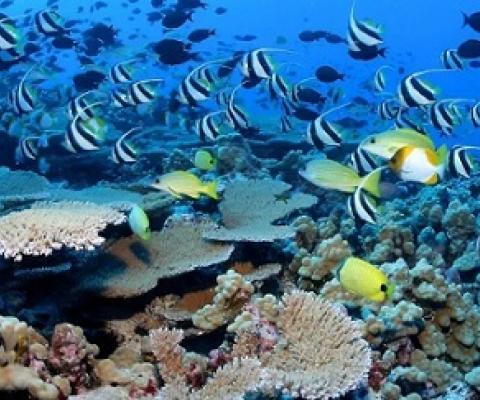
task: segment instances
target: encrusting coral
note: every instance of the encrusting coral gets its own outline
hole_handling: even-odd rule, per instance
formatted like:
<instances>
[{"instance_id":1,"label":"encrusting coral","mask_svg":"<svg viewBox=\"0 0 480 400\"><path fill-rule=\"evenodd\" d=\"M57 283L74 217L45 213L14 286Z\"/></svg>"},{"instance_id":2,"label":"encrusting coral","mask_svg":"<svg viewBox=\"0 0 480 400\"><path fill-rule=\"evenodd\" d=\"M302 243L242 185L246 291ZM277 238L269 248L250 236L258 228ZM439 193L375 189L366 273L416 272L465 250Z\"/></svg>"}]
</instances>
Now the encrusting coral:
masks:
<instances>
[{"instance_id":1,"label":"encrusting coral","mask_svg":"<svg viewBox=\"0 0 480 400\"><path fill-rule=\"evenodd\" d=\"M248 302L254 291L254 286L241 275L232 270L228 270L226 274L217 277L217 286L214 288L216 293L213 300L213 304L206 305L192 316L192 321L195 326L207 330L211 330L223 325L232 320L240 311L244 304Z\"/></svg>"},{"instance_id":2,"label":"encrusting coral","mask_svg":"<svg viewBox=\"0 0 480 400\"><path fill-rule=\"evenodd\" d=\"M222 226L214 229L205 229L204 238L221 241L246 242L271 242L275 240L288 238L294 236L295 232L294 227L287 225L273 225L276 221L286 217L296 210L312 207L317 201L316 197L306 194L294 192L290 194L291 185L284 182L270 179L258 180L232 181L226 187L219 208L222 215Z\"/></svg>"},{"instance_id":3,"label":"encrusting coral","mask_svg":"<svg viewBox=\"0 0 480 400\"><path fill-rule=\"evenodd\" d=\"M0 253L5 258L12 258L16 261L21 261L24 256L47 256L64 247L80 250L91 250L103 243L105 239L98 234L110 224L117 225L123 223L126 219L125 215L109 207L83 202L40 202L34 204L28 209L12 212L0 218Z\"/></svg>"}]
</instances>

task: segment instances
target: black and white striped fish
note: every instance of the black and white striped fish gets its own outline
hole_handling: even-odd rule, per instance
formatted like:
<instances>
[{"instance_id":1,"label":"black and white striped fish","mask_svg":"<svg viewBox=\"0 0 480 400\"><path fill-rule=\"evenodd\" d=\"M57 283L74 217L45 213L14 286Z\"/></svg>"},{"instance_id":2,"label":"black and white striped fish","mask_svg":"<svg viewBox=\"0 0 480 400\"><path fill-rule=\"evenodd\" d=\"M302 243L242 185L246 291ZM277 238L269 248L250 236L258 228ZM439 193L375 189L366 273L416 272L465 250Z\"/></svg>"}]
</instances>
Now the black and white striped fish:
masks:
<instances>
[{"instance_id":1,"label":"black and white striped fish","mask_svg":"<svg viewBox=\"0 0 480 400\"><path fill-rule=\"evenodd\" d=\"M99 149L101 142L103 141L106 129L105 122L97 117L91 118L86 120L82 120L78 113L70 123L64 138L66 149L73 153L77 153L83 151L91 151ZM103 103L97 102L89 105L90 109Z\"/></svg>"},{"instance_id":2,"label":"black and white striped fish","mask_svg":"<svg viewBox=\"0 0 480 400\"><path fill-rule=\"evenodd\" d=\"M243 57L240 64L240 68L242 73L246 78L254 80L259 79L269 79L273 75L274 71L274 67L272 62L270 58L266 53L272 51L286 51L279 49L264 48L260 48L247 53Z\"/></svg>"},{"instance_id":3,"label":"black and white striped fish","mask_svg":"<svg viewBox=\"0 0 480 400\"><path fill-rule=\"evenodd\" d=\"M376 223L376 214L377 212L376 207L373 202L370 198L361 187L358 187L352 195L348 197L347 202L347 210L349 214L357 223L364 222L374 224Z\"/></svg>"},{"instance_id":4,"label":"black and white striped fish","mask_svg":"<svg viewBox=\"0 0 480 400\"><path fill-rule=\"evenodd\" d=\"M328 114L350 105L349 103L331 109L321 114L311 122L309 124L307 128L307 141L318 149L321 150L328 146L339 146L342 142L341 134L338 128L333 124L327 121L325 118Z\"/></svg>"},{"instance_id":5,"label":"black and white striped fish","mask_svg":"<svg viewBox=\"0 0 480 400\"><path fill-rule=\"evenodd\" d=\"M459 123L458 118L458 112L455 106L455 102L461 101L463 100L447 99L443 99L445 100L438 101L431 105L429 112L430 121L433 127L447 135L452 134L454 127Z\"/></svg>"},{"instance_id":6,"label":"black and white striped fish","mask_svg":"<svg viewBox=\"0 0 480 400\"><path fill-rule=\"evenodd\" d=\"M451 175L455 177L462 176L466 178L470 178L473 168L472 162L468 156L467 150L480 150L480 147L472 146L455 146L449 151L447 159L447 164L448 170Z\"/></svg>"},{"instance_id":7,"label":"black and white striped fish","mask_svg":"<svg viewBox=\"0 0 480 400\"><path fill-rule=\"evenodd\" d=\"M290 121L289 117L285 115L286 116L282 116L280 120L280 129L282 133L286 133L292 130L293 128L292 122Z\"/></svg>"},{"instance_id":8,"label":"black and white striped fish","mask_svg":"<svg viewBox=\"0 0 480 400\"><path fill-rule=\"evenodd\" d=\"M115 84L126 83L133 81L132 74L132 69L128 66L137 60L127 60L116 64L110 68L109 73L109 78L111 82Z\"/></svg>"},{"instance_id":9,"label":"black and white striped fish","mask_svg":"<svg viewBox=\"0 0 480 400\"><path fill-rule=\"evenodd\" d=\"M17 29L11 22L12 20L7 17L0 19L0 49L5 51L12 50L16 51L15 48L19 42L20 38L20 35Z\"/></svg>"},{"instance_id":10,"label":"black and white striped fish","mask_svg":"<svg viewBox=\"0 0 480 400\"><path fill-rule=\"evenodd\" d=\"M196 74L195 70L190 73L182 81L178 89L178 99L181 103L192 106L196 106L199 102L207 100L211 94L211 85L206 81L199 79Z\"/></svg>"},{"instance_id":11,"label":"black and white striped fish","mask_svg":"<svg viewBox=\"0 0 480 400\"><path fill-rule=\"evenodd\" d=\"M38 149L38 143L39 137L26 137L19 140L19 149L20 155L24 160L29 159L27 160L35 161L38 157L39 150Z\"/></svg>"},{"instance_id":12,"label":"black and white striped fish","mask_svg":"<svg viewBox=\"0 0 480 400\"><path fill-rule=\"evenodd\" d=\"M13 106L14 114L21 115L29 113L33 111L35 107L35 94L33 90L27 85L25 81L29 73L32 71L33 67L25 73L20 82L12 92L10 92L9 100Z\"/></svg>"},{"instance_id":13,"label":"black and white striped fish","mask_svg":"<svg viewBox=\"0 0 480 400\"><path fill-rule=\"evenodd\" d=\"M366 175L371 172L378 167L377 163L369 153L363 150L359 145L356 150L350 154L349 165L361 176Z\"/></svg>"},{"instance_id":14,"label":"black and white striped fish","mask_svg":"<svg viewBox=\"0 0 480 400\"><path fill-rule=\"evenodd\" d=\"M440 71L446 71L444 70L424 70L409 75L402 79L398 87L398 96L402 105L406 107L418 107L433 104L436 100L436 90L418 77L426 73Z\"/></svg>"},{"instance_id":15,"label":"black and white striped fish","mask_svg":"<svg viewBox=\"0 0 480 400\"><path fill-rule=\"evenodd\" d=\"M63 34L66 32L65 28L61 24L61 18L55 11L51 10L44 10L36 13L34 18L35 26L38 32L43 34L47 36L55 36Z\"/></svg>"},{"instance_id":16,"label":"black and white striped fish","mask_svg":"<svg viewBox=\"0 0 480 400\"><path fill-rule=\"evenodd\" d=\"M88 102L85 98L88 95L94 92L94 89L86 92L82 93L74 98L70 101L67 107L68 115L69 119L72 120L78 115L81 120L86 120L94 117L94 110L90 106Z\"/></svg>"},{"instance_id":17,"label":"black and white striped fish","mask_svg":"<svg viewBox=\"0 0 480 400\"><path fill-rule=\"evenodd\" d=\"M386 85L387 84L385 75L384 70L388 68L392 68L389 66L383 66L379 68L378 68L374 76L374 88L377 93L382 93L385 91Z\"/></svg>"},{"instance_id":18,"label":"black and white striped fish","mask_svg":"<svg viewBox=\"0 0 480 400\"><path fill-rule=\"evenodd\" d=\"M216 115L226 112L222 110L223 111L219 111L213 112L208 114L196 121L195 128L196 133L199 137L201 141L205 141L208 139L214 141L220 134L220 129L214 118Z\"/></svg>"},{"instance_id":19,"label":"black and white striped fish","mask_svg":"<svg viewBox=\"0 0 480 400\"><path fill-rule=\"evenodd\" d=\"M230 95L228 105L226 111L227 119L234 130L241 132L249 129L250 125L248 118L246 114L240 107L235 104L234 100L235 94L239 87L240 86L236 86Z\"/></svg>"},{"instance_id":20,"label":"black and white striped fish","mask_svg":"<svg viewBox=\"0 0 480 400\"><path fill-rule=\"evenodd\" d=\"M118 164L132 164L136 162L138 157L137 152L127 140L128 136L142 128L137 127L131 129L122 135L116 142L112 150L111 157L114 162Z\"/></svg>"},{"instance_id":21,"label":"black and white striped fish","mask_svg":"<svg viewBox=\"0 0 480 400\"><path fill-rule=\"evenodd\" d=\"M445 69L456 70L463 69L463 65L461 57L458 54L457 50L453 49L447 49L442 52L440 57L441 61L442 64Z\"/></svg>"},{"instance_id":22,"label":"black and white striped fish","mask_svg":"<svg viewBox=\"0 0 480 400\"><path fill-rule=\"evenodd\" d=\"M383 43L383 39L381 36L381 32L380 28L376 27L371 24L357 20L354 15L354 6L352 5L350 12L349 23L347 37L347 41L350 51L355 52L359 52L366 48L371 48L379 45Z\"/></svg>"},{"instance_id":23,"label":"black and white striped fish","mask_svg":"<svg viewBox=\"0 0 480 400\"><path fill-rule=\"evenodd\" d=\"M391 100L385 100L380 103L377 110L378 114L382 120L390 120L395 119L399 111L399 106L394 102L396 101L389 99Z\"/></svg>"},{"instance_id":24,"label":"black and white striped fish","mask_svg":"<svg viewBox=\"0 0 480 400\"><path fill-rule=\"evenodd\" d=\"M290 89L288 85L282 77L278 73L273 73L271 77L267 81L267 86L271 99L284 98L288 98L290 94Z\"/></svg>"},{"instance_id":25,"label":"black and white striped fish","mask_svg":"<svg viewBox=\"0 0 480 400\"><path fill-rule=\"evenodd\" d=\"M135 105L131 100L129 91L127 91L119 89L116 89L112 91L111 96L112 103L114 107L118 108L122 108L131 107Z\"/></svg>"},{"instance_id":26,"label":"black and white striped fish","mask_svg":"<svg viewBox=\"0 0 480 400\"><path fill-rule=\"evenodd\" d=\"M211 67L208 65L204 65L200 67L196 73L198 79L202 80L213 86L217 83L217 78L212 71Z\"/></svg>"},{"instance_id":27,"label":"black and white striped fish","mask_svg":"<svg viewBox=\"0 0 480 400\"><path fill-rule=\"evenodd\" d=\"M416 122L410 118L405 110L400 109L394 122L395 127L398 129L411 129L416 131L420 133L427 134L427 133L422 125Z\"/></svg>"},{"instance_id":28,"label":"black and white striped fish","mask_svg":"<svg viewBox=\"0 0 480 400\"><path fill-rule=\"evenodd\" d=\"M479 126L480 128L480 102L475 103L470 110L470 113L469 113L471 121L474 127L478 128Z\"/></svg>"},{"instance_id":29,"label":"black and white striped fish","mask_svg":"<svg viewBox=\"0 0 480 400\"><path fill-rule=\"evenodd\" d=\"M128 93L130 101L132 105L137 105L149 103L153 101L157 93L151 88L150 83L163 82L163 79L146 79L144 80L138 81L131 84L128 89Z\"/></svg>"}]
</instances>

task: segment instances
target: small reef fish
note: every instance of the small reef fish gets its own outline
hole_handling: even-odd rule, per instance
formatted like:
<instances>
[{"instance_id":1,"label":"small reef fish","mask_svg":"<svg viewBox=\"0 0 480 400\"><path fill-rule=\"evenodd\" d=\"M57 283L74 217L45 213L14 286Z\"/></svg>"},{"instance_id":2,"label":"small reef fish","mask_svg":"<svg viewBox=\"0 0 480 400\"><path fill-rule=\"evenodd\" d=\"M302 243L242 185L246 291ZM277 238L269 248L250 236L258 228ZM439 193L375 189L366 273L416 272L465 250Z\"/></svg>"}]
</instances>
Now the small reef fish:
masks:
<instances>
[{"instance_id":1,"label":"small reef fish","mask_svg":"<svg viewBox=\"0 0 480 400\"><path fill-rule=\"evenodd\" d=\"M301 176L316 186L328 189L332 189L348 193L353 193L357 187L361 187L376 197L380 197L379 186L379 182L381 175L381 169L376 170L365 177L360 177L356 171L349 167L332 160L324 159L314 160L307 163L305 170L300 172Z\"/></svg>"},{"instance_id":2,"label":"small reef fish","mask_svg":"<svg viewBox=\"0 0 480 400\"><path fill-rule=\"evenodd\" d=\"M437 183L439 178L443 176L447 154L447 150L446 146L442 146L436 151L424 148L417 148L410 146L406 146L397 151L389 163L390 168L403 180L423 183L429 185L433 185Z\"/></svg>"},{"instance_id":3,"label":"small reef fish","mask_svg":"<svg viewBox=\"0 0 480 400\"><path fill-rule=\"evenodd\" d=\"M434 150L434 145L432 140L427 136L411 129L398 129L388 131L367 137L361 144L361 149L368 151L368 152L384 159L389 160L394 156L397 151L406 146L411 146L419 148L425 148Z\"/></svg>"},{"instance_id":4,"label":"small reef fish","mask_svg":"<svg viewBox=\"0 0 480 400\"><path fill-rule=\"evenodd\" d=\"M137 205L132 207L132 208L128 216L128 222L132 232L145 241L149 240L151 237L151 232L149 219L147 215L143 209Z\"/></svg>"},{"instance_id":5,"label":"small reef fish","mask_svg":"<svg viewBox=\"0 0 480 400\"><path fill-rule=\"evenodd\" d=\"M219 200L219 196L217 192L218 181L202 182L197 176L190 172L186 171L174 171L158 177L151 186L156 189L166 191L176 198L182 198L185 196L194 199L199 199L202 193L215 200Z\"/></svg>"},{"instance_id":6,"label":"small reef fish","mask_svg":"<svg viewBox=\"0 0 480 400\"><path fill-rule=\"evenodd\" d=\"M342 266L339 272L339 280L343 288L349 292L363 297L371 301L380 303L389 299L393 294L394 290L394 286L388 279L384 272L379 269L375 266L359 258L353 257L349 257Z\"/></svg>"},{"instance_id":7,"label":"small reef fish","mask_svg":"<svg viewBox=\"0 0 480 400\"><path fill-rule=\"evenodd\" d=\"M195 154L194 159L194 163L195 167L205 171L210 171L214 169L215 169L217 162L215 158L212 154L212 153L206 150L198 150Z\"/></svg>"}]
</instances>

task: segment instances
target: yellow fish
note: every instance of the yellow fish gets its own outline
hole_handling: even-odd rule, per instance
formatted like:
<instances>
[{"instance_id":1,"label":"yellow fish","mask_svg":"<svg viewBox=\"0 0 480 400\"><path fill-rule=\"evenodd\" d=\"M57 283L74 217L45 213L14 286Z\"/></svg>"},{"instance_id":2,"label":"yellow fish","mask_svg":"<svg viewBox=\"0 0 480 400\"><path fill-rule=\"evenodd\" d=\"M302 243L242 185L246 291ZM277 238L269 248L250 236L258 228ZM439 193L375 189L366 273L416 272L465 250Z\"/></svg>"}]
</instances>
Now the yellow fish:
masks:
<instances>
[{"instance_id":1,"label":"yellow fish","mask_svg":"<svg viewBox=\"0 0 480 400\"><path fill-rule=\"evenodd\" d=\"M349 257L340 270L339 275L339 279L342 286L347 291L376 302L382 302L388 299L392 296L394 289L394 285L390 283L386 275L379 269L375 266L361 259L354 257Z\"/></svg>"},{"instance_id":2,"label":"yellow fish","mask_svg":"<svg viewBox=\"0 0 480 400\"><path fill-rule=\"evenodd\" d=\"M305 171L300 171L300 175L314 185L327 189L332 189L353 194L356 188L360 186L376 197L380 197L379 186L379 182L381 174L381 168L375 170L365 177L360 177L356 171L351 168L332 160L324 159L308 161Z\"/></svg>"},{"instance_id":3,"label":"yellow fish","mask_svg":"<svg viewBox=\"0 0 480 400\"><path fill-rule=\"evenodd\" d=\"M388 131L367 137L360 145L362 149L367 151L382 158L389 160L393 157L395 153L403 147L407 146L411 146L419 148L425 148L435 150L432 140L427 136L411 129L399 129Z\"/></svg>"},{"instance_id":4,"label":"yellow fish","mask_svg":"<svg viewBox=\"0 0 480 400\"><path fill-rule=\"evenodd\" d=\"M439 178L443 176L448 149L444 146L440 147L437 151L426 148L418 148L410 146L406 146L397 151L389 162L390 168L403 180L423 183L429 185L434 185L438 182Z\"/></svg>"},{"instance_id":5,"label":"yellow fish","mask_svg":"<svg viewBox=\"0 0 480 400\"><path fill-rule=\"evenodd\" d=\"M150 225L148 217L142 208L137 205L135 205L131 210L128 216L128 222L131 229L133 233L134 233L138 236L143 240L147 241L151 238L151 234Z\"/></svg>"},{"instance_id":6,"label":"yellow fish","mask_svg":"<svg viewBox=\"0 0 480 400\"><path fill-rule=\"evenodd\" d=\"M215 168L216 166L216 160L213 155L209 151L205 150L199 150L195 153L194 160L194 166L202 170L209 171Z\"/></svg>"},{"instance_id":7,"label":"yellow fish","mask_svg":"<svg viewBox=\"0 0 480 400\"><path fill-rule=\"evenodd\" d=\"M219 198L217 191L218 181L213 181L204 183L196 176L192 173L187 171L174 171L163 175L156 179L154 183L151 186L156 189L166 191L176 198L189 197L197 200L202 193L213 199L218 200Z\"/></svg>"}]
</instances>

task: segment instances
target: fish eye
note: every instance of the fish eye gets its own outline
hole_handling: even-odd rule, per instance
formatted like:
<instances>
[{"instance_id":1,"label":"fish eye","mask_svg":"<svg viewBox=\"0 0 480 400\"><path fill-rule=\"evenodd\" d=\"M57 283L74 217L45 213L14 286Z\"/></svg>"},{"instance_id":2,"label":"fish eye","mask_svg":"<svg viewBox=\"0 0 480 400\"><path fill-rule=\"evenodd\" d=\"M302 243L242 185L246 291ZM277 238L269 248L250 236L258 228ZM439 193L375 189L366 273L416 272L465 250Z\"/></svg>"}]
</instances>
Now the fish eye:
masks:
<instances>
[{"instance_id":1,"label":"fish eye","mask_svg":"<svg viewBox=\"0 0 480 400\"><path fill-rule=\"evenodd\" d=\"M371 138L370 141L370 143L374 144L375 142L376 144L376 139L375 138Z\"/></svg>"},{"instance_id":2,"label":"fish eye","mask_svg":"<svg viewBox=\"0 0 480 400\"><path fill-rule=\"evenodd\" d=\"M384 284L383 283L380 287L380 289L382 292L386 292L387 290L387 286Z\"/></svg>"}]
</instances>

